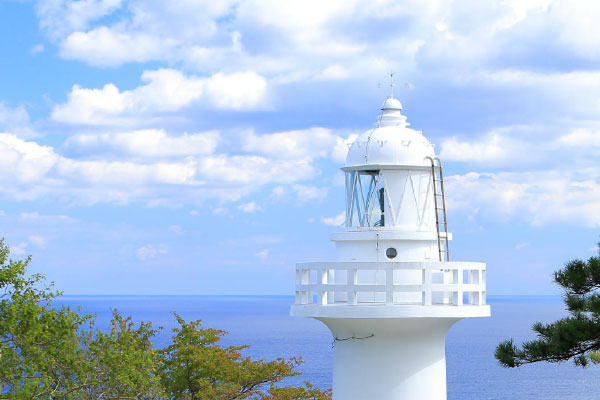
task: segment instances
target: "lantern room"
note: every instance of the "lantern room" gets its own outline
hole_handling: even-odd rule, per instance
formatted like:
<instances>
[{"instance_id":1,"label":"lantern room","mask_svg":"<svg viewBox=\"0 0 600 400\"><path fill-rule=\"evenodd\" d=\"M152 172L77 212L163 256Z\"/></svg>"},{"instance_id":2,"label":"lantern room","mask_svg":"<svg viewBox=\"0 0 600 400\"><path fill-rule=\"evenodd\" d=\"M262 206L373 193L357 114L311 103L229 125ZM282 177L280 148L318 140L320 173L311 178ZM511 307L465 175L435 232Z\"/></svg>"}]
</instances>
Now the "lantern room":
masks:
<instances>
[{"instance_id":1,"label":"lantern room","mask_svg":"<svg viewBox=\"0 0 600 400\"><path fill-rule=\"evenodd\" d=\"M420 132L409 128L405 116L401 114L402 104L390 95L385 101L375 127L366 131L355 140L349 150L344 168L346 192L346 217L345 226L347 230L378 229L385 229L419 231L430 231L435 229L433 182L431 178L432 164L435 154L433 146Z\"/></svg>"}]
</instances>

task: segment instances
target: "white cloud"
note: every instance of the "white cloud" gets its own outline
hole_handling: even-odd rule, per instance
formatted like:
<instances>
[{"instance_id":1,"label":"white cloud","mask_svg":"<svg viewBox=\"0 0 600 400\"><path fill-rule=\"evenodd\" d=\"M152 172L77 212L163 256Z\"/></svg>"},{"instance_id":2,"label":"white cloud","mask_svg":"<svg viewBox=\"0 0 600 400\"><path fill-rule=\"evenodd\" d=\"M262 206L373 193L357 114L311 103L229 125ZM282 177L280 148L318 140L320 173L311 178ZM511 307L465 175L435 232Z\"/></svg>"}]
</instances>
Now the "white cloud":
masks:
<instances>
[{"instance_id":1,"label":"white cloud","mask_svg":"<svg viewBox=\"0 0 600 400\"><path fill-rule=\"evenodd\" d=\"M22 255L26 254L26 249L27 243L23 242L22 243L15 245L10 245L9 248L10 253L14 255Z\"/></svg>"},{"instance_id":2,"label":"white cloud","mask_svg":"<svg viewBox=\"0 0 600 400\"><path fill-rule=\"evenodd\" d=\"M43 249L47 246L48 239L42 236L38 235L32 235L28 237L29 242L33 244L39 248Z\"/></svg>"},{"instance_id":3,"label":"white cloud","mask_svg":"<svg viewBox=\"0 0 600 400\"><path fill-rule=\"evenodd\" d=\"M468 212L478 208L480 213L488 217L504 219L510 217L525 221L535 226L545 225L549 223L563 223L589 227L600 227L600 170L596 169L583 170L554 170L523 172L480 173L472 172L462 175L449 176L445 180L448 211L459 210Z\"/></svg>"},{"instance_id":4,"label":"white cloud","mask_svg":"<svg viewBox=\"0 0 600 400\"><path fill-rule=\"evenodd\" d=\"M168 3L158 0L136 0L124 2L120 0L91 1L55 0L41 0L37 8L41 23L53 40L57 41L63 57L79 60L91 65L100 66L117 66L126 62L143 62L155 60L167 61L182 58L200 43L204 43L216 34L217 19L226 16L234 2L230 1L200 2L175 0ZM95 23L100 17L116 12L107 24Z\"/></svg>"},{"instance_id":5,"label":"white cloud","mask_svg":"<svg viewBox=\"0 0 600 400\"><path fill-rule=\"evenodd\" d=\"M206 88L207 96L212 104L217 108L229 110L243 110L252 109L260 106L263 101L266 94L267 82L263 77L252 71L247 71L226 75L222 73L213 74L210 79L206 80Z\"/></svg>"},{"instance_id":6,"label":"white cloud","mask_svg":"<svg viewBox=\"0 0 600 400\"><path fill-rule=\"evenodd\" d=\"M33 55L35 55L41 53L45 51L45 48L43 44L37 44L33 46L32 46L30 50L30 54Z\"/></svg>"},{"instance_id":7,"label":"white cloud","mask_svg":"<svg viewBox=\"0 0 600 400\"><path fill-rule=\"evenodd\" d=\"M259 205L254 202L247 202L249 203L240 204L237 208L246 213L255 213L263 210L263 208Z\"/></svg>"},{"instance_id":8,"label":"white cloud","mask_svg":"<svg viewBox=\"0 0 600 400\"><path fill-rule=\"evenodd\" d=\"M55 154L52 148L47 146L41 146L33 142L27 142L19 138L15 135L7 134L0 134L0 176L2 178L4 190L13 185L31 184L36 182L48 173L58 160L59 156Z\"/></svg>"},{"instance_id":9,"label":"white cloud","mask_svg":"<svg viewBox=\"0 0 600 400\"><path fill-rule=\"evenodd\" d=\"M498 162L509 162L517 159L521 159L526 155L530 154L531 149L523 148L523 142L517 142L496 132L492 132L478 142L468 141L460 141L455 137L444 140L441 144L440 156L443 161L476 162L493 163Z\"/></svg>"},{"instance_id":10,"label":"white cloud","mask_svg":"<svg viewBox=\"0 0 600 400\"><path fill-rule=\"evenodd\" d=\"M268 259L269 255L269 251L266 249L264 249L256 253L254 253L254 257L264 260Z\"/></svg>"},{"instance_id":11,"label":"white cloud","mask_svg":"<svg viewBox=\"0 0 600 400\"><path fill-rule=\"evenodd\" d=\"M333 161L341 163L345 162L350 145L355 141L358 136L357 134L352 134L345 138L341 137L336 137L336 144L331 154Z\"/></svg>"},{"instance_id":12,"label":"white cloud","mask_svg":"<svg viewBox=\"0 0 600 400\"><path fill-rule=\"evenodd\" d=\"M326 198L328 193L328 189L323 187L308 186L304 185L294 184L292 187L296 194L296 198L299 203L314 202L322 202Z\"/></svg>"},{"instance_id":13,"label":"white cloud","mask_svg":"<svg viewBox=\"0 0 600 400\"><path fill-rule=\"evenodd\" d=\"M515 249L520 250L530 245L529 244L528 242L521 242L523 243L518 243L520 244L515 245Z\"/></svg>"},{"instance_id":14,"label":"white cloud","mask_svg":"<svg viewBox=\"0 0 600 400\"><path fill-rule=\"evenodd\" d=\"M217 207L212 210L212 214L217 215L222 215L227 213L227 209L223 207Z\"/></svg>"},{"instance_id":15,"label":"white cloud","mask_svg":"<svg viewBox=\"0 0 600 400\"><path fill-rule=\"evenodd\" d=\"M309 160L287 159L271 159L261 156L216 154L179 157L172 160L157 160L151 155L158 148L150 146L151 150L140 150L144 155L124 160L90 159L75 159L57 154L52 147L40 145L34 142L28 142L9 134L0 134L0 178L4 184L0 187L0 196L11 199L55 198L68 203L87 204L102 203L125 204L136 200L153 205L165 204L180 205L184 203L197 204L213 197L223 201L236 201L268 184L290 184L315 177L317 170ZM173 149L164 148L170 155ZM310 197L309 189L306 197Z\"/></svg>"},{"instance_id":16,"label":"white cloud","mask_svg":"<svg viewBox=\"0 0 600 400\"><path fill-rule=\"evenodd\" d=\"M160 69L152 71L145 71L142 75L142 81L147 83L132 90L121 91L112 83L107 84L101 89L89 89L74 85L66 103L55 105L51 117L56 121L73 124L98 124L102 125L131 124L145 120L144 115L156 116L158 114L178 111L204 98L212 107L236 110L259 107L266 93L266 80L253 72L234 73L227 75L218 73L208 78L202 78L195 76L186 76L178 70L170 69Z\"/></svg>"},{"instance_id":17,"label":"white cloud","mask_svg":"<svg viewBox=\"0 0 600 400\"><path fill-rule=\"evenodd\" d=\"M24 106L19 106L12 108L0 101L0 132L4 131L11 132L22 138L33 138L39 136L33 129L30 124L30 117Z\"/></svg>"},{"instance_id":18,"label":"white cloud","mask_svg":"<svg viewBox=\"0 0 600 400\"><path fill-rule=\"evenodd\" d=\"M344 161L348 150L348 144L352 142L358 135L353 134L346 138L336 135L329 129L321 127L307 128L309 129L278 132L269 134L257 135L252 132L246 134L244 140L242 147L243 151L267 155L272 157L285 159L294 158L304 158L308 159L321 158L331 158L337 162Z\"/></svg>"},{"instance_id":19,"label":"white cloud","mask_svg":"<svg viewBox=\"0 0 600 400\"><path fill-rule=\"evenodd\" d=\"M210 156L200 159L197 168L200 175L208 179L224 182L235 183L245 183L255 185L262 185L268 183L289 183L314 177L316 171L314 166L310 164L308 160L274 160L259 156L231 156L219 155L217 156Z\"/></svg>"},{"instance_id":20,"label":"white cloud","mask_svg":"<svg viewBox=\"0 0 600 400\"><path fill-rule=\"evenodd\" d=\"M171 225L170 227L169 225L169 230L174 233L179 234L183 232L183 228L181 226L177 225Z\"/></svg>"},{"instance_id":21,"label":"white cloud","mask_svg":"<svg viewBox=\"0 0 600 400\"><path fill-rule=\"evenodd\" d=\"M107 67L119 66L125 60L129 62L142 62L150 60L163 59L176 45L175 41L145 33L119 32L109 28L102 26L87 32L74 32L61 42L61 56L66 59L81 60L94 66Z\"/></svg>"},{"instance_id":22,"label":"white cloud","mask_svg":"<svg viewBox=\"0 0 600 400\"><path fill-rule=\"evenodd\" d=\"M279 186L275 186L272 190L272 194L275 196L280 197L278 196L283 196L287 191L285 187L281 185L277 185Z\"/></svg>"},{"instance_id":23,"label":"white cloud","mask_svg":"<svg viewBox=\"0 0 600 400\"><path fill-rule=\"evenodd\" d=\"M215 131L174 136L167 135L164 130L149 129L118 133L90 134L80 134L69 137L63 146L67 153L83 154L88 155L100 154L113 156L117 155L130 156L147 156L145 157L204 155L213 153L219 139L219 133Z\"/></svg>"},{"instance_id":24,"label":"white cloud","mask_svg":"<svg viewBox=\"0 0 600 400\"><path fill-rule=\"evenodd\" d=\"M594 38L600 35L600 30L595 22L600 14L600 7L583 2L572 5L554 1L505 1L499 4L492 0L474 0L457 3L430 0L397 3L386 1L296 1L250 0L241 2L230 0L212 2L137 0L123 2L119 0L41 0L37 7L40 24L58 44L63 56L97 66L116 66L129 62L165 61L171 64L183 62L203 70L226 64L238 70L260 68L260 73L281 79L303 80L308 77L329 79L370 76L376 70L382 72L398 65L402 70L426 70L433 64L442 65L451 76L456 65L476 69L486 64L508 64L514 59L513 54L541 47L585 59L596 60L600 57Z\"/></svg>"},{"instance_id":25,"label":"white cloud","mask_svg":"<svg viewBox=\"0 0 600 400\"><path fill-rule=\"evenodd\" d=\"M52 224L61 223L73 223L78 221L71 217L64 215L42 215L37 212L33 212L29 213L25 212L19 213L19 218L24 221L38 223L38 222L47 223L54 223Z\"/></svg>"},{"instance_id":26,"label":"white cloud","mask_svg":"<svg viewBox=\"0 0 600 400\"><path fill-rule=\"evenodd\" d=\"M557 147L562 148L563 146L568 147L583 147L588 148L593 147L600 148L600 131L593 131L589 129L580 128L572 131L572 132L559 136L554 142Z\"/></svg>"},{"instance_id":27,"label":"white cloud","mask_svg":"<svg viewBox=\"0 0 600 400\"><path fill-rule=\"evenodd\" d=\"M42 0L37 3L36 11L39 17L41 26L48 31L53 38L60 37L73 30L86 29L89 23L110 13L120 8L123 0L82 0L78 1L64 0Z\"/></svg>"},{"instance_id":28,"label":"white cloud","mask_svg":"<svg viewBox=\"0 0 600 400\"><path fill-rule=\"evenodd\" d=\"M323 70L320 76L321 79L329 80L334 79L341 79L348 78L350 75L348 71L342 66L337 64L329 66Z\"/></svg>"},{"instance_id":29,"label":"white cloud","mask_svg":"<svg viewBox=\"0 0 600 400\"><path fill-rule=\"evenodd\" d=\"M320 222L326 225L329 225L337 227L341 226L344 224L346 217L345 211L342 211L341 213L333 217L322 217L320 218Z\"/></svg>"},{"instance_id":30,"label":"white cloud","mask_svg":"<svg viewBox=\"0 0 600 400\"><path fill-rule=\"evenodd\" d=\"M144 261L155 258L160 255L167 254L168 252L167 246L163 244L157 245L149 244L144 246L139 247L136 251L136 255L140 260Z\"/></svg>"}]
</instances>

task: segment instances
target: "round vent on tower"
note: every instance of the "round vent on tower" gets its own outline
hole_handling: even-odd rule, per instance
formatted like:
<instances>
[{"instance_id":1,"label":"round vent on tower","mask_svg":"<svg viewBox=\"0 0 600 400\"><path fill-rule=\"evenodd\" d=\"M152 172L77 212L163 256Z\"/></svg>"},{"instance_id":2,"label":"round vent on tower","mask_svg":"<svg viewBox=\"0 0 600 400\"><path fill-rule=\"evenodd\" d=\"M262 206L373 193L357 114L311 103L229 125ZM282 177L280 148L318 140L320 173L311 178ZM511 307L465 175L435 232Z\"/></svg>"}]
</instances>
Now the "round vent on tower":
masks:
<instances>
[{"instance_id":1,"label":"round vent on tower","mask_svg":"<svg viewBox=\"0 0 600 400\"><path fill-rule=\"evenodd\" d=\"M386 251L386 257L390 259L392 259L396 257L397 255L397 250L394 248L388 248Z\"/></svg>"}]
</instances>

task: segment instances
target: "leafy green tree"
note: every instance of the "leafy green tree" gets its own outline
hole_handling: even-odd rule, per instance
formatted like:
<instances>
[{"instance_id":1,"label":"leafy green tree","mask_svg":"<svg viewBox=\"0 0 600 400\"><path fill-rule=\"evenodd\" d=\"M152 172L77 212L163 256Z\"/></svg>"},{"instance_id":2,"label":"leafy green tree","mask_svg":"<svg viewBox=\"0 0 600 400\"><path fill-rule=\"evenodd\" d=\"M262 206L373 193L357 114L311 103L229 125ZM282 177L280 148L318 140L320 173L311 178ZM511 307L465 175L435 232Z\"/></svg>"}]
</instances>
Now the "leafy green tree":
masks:
<instances>
[{"instance_id":1,"label":"leafy green tree","mask_svg":"<svg viewBox=\"0 0 600 400\"><path fill-rule=\"evenodd\" d=\"M62 293L53 290L51 285L44 285L44 276L39 273L26 278L25 271L32 258L18 261L8 260L9 249L0 239L0 392L3 398L16 399L70 399L149 398L160 392L159 380L154 374L158 361L157 354L149 340L155 333L149 324L143 324L134 329L130 319L124 319L115 311L110 330L107 334L94 327L95 316L83 315L64 306L56 309L51 302Z\"/></svg>"},{"instance_id":2,"label":"leafy green tree","mask_svg":"<svg viewBox=\"0 0 600 400\"><path fill-rule=\"evenodd\" d=\"M294 368L301 362L295 358L287 360L280 358L274 361L252 360L248 357L242 356L241 352L249 346L238 346L220 347L217 343L226 332L213 329L200 329L201 321L186 322L179 315L175 314L179 327L174 329L173 343L162 351L161 377L165 388L172 399L199 400L227 400L252 398L271 399L329 399L329 392L322 392L309 386L301 388L277 388L274 384L286 377L299 375ZM269 385L269 391L265 392L265 385Z\"/></svg>"},{"instance_id":3,"label":"leafy green tree","mask_svg":"<svg viewBox=\"0 0 600 400\"><path fill-rule=\"evenodd\" d=\"M110 329L107 334L96 329L85 333L83 337L85 364L86 368L79 378L81 388L78 398L93 399L149 399L162 398L164 394L157 372L158 367L161 361L157 351L150 340L158 331L152 328L152 324L142 322L136 328L130 317L124 318L114 309Z\"/></svg>"},{"instance_id":4,"label":"leafy green tree","mask_svg":"<svg viewBox=\"0 0 600 400\"><path fill-rule=\"evenodd\" d=\"M330 391L322 391L307 384L302 387L286 387L277 385L283 378L300 374L295 369L301 361L297 359L266 361L254 361L240 353L248 346L219 347L218 342L225 332L213 329L202 329L200 321L187 322L175 313L179 327L175 328L171 346L161 350L154 348L151 340L158 331L149 323L134 324L131 318L124 318L115 309L109 330L104 332L95 327L95 316L83 314L64 306L57 308L53 306L53 300L62 293L45 284L43 275L37 274L27 277L26 270L31 258L19 261L9 260L9 248L0 239L0 399L66 399L70 400L113 399L199 399L223 400L244 399L269 400L330 400Z\"/></svg>"},{"instance_id":5,"label":"leafy green tree","mask_svg":"<svg viewBox=\"0 0 600 400\"><path fill-rule=\"evenodd\" d=\"M523 343L521 348L517 347L512 339L503 342L496 347L495 356L504 367L516 367L525 364L543 361L550 362L559 362L572 359L577 366L586 366L590 361L596 363L600 362L600 304L600 242L598 248L598 256L591 257L586 261L577 259L567 263L564 268L554 273L554 281L564 289L564 302L570 315L551 324L535 323L532 328L537 334L537 339Z\"/></svg>"}]
</instances>

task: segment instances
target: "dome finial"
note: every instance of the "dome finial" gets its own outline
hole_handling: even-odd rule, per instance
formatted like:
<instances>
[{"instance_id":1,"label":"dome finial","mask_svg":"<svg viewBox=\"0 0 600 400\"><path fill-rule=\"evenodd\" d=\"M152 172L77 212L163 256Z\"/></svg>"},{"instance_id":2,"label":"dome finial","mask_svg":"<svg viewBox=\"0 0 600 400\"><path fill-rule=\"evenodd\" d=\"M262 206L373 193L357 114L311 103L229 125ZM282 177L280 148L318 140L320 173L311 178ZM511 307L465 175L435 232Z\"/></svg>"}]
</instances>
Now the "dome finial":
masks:
<instances>
[{"instance_id":1,"label":"dome finial","mask_svg":"<svg viewBox=\"0 0 600 400\"><path fill-rule=\"evenodd\" d=\"M394 99L394 87L399 86L405 87L408 88L410 87L409 83L395 83L394 80L394 76L396 75L396 71L390 70L388 74L390 78L390 84L389 82L390 90L390 94L388 98L390 99ZM381 88L384 86L380 83L378 83L378 87Z\"/></svg>"},{"instance_id":2,"label":"dome finial","mask_svg":"<svg viewBox=\"0 0 600 400\"><path fill-rule=\"evenodd\" d=\"M395 85L394 82L394 77L395 73L392 69L389 74L390 76L390 96L388 97L392 98L394 97L393 94L393 89Z\"/></svg>"}]
</instances>

